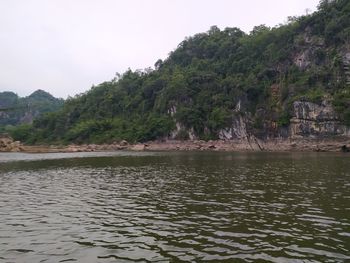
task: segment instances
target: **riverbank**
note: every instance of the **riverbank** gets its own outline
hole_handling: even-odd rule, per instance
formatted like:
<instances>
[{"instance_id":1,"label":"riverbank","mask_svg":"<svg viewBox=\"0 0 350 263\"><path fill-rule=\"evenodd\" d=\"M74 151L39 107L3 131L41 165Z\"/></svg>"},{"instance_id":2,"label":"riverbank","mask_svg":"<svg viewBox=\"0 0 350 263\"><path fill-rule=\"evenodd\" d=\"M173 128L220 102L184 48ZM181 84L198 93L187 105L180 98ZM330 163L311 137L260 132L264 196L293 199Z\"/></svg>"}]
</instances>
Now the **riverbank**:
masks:
<instances>
[{"instance_id":1,"label":"riverbank","mask_svg":"<svg viewBox=\"0 0 350 263\"><path fill-rule=\"evenodd\" d=\"M286 152L291 151L314 152L314 151L321 152L333 152L346 151L350 149L350 140L349 138L325 139L321 140L317 139L299 139L291 140L281 139L262 141L255 138L251 140L230 140L226 141L222 140L208 141L173 141L159 142L155 141L145 144L145 150L171 150L191 151L198 150L221 151L260 151L277 152L284 151Z\"/></svg>"},{"instance_id":2,"label":"riverbank","mask_svg":"<svg viewBox=\"0 0 350 263\"><path fill-rule=\"evenodd\" d=\"M73 144L65 146L47 145L34 146L22 145L16 142L16 146L13 150L7 148L7 151L34 153L72 152L116 151L126 150L135 151L256 151L279 152L333 152L346 152L350 151L350 138L322 139L293 139L285 140L279 139L264 141L262 141L255 138L252 140L232 140L226 141L222 140L206 141L197 140L187 141L168 140L160 141L152 141L144 143L130 144L125 141L111 144L87 144L77 145Z\"/></svg>"}]
</instances>

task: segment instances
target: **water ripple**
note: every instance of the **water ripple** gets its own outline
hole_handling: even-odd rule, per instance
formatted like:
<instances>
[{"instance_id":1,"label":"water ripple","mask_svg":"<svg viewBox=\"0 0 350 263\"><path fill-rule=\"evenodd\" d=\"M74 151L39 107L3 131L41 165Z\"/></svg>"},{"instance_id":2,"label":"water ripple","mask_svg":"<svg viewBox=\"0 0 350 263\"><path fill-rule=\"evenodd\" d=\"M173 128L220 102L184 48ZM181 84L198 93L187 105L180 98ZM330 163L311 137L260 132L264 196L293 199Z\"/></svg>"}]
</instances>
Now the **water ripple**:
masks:
<instances>
[{"instance_id":1,"label":"water ripple","mask_svg":"<svg viewBox=\"0 0 350 263\"><path fill-rule=\"evenodd\" d=\"M38 160L12 163L7 161L0 168L0 259L5 262L194 262L202 261L245 262L263 261L272 262L344 262L350 260L350 224L349 207L350 163L347 155L307 155L303 157L292 155L277 156L273 155L214 153L198 154L178 153L174 154L156 154L136 156L109 156L43 161Z\"/></svg>"}]
</instances>

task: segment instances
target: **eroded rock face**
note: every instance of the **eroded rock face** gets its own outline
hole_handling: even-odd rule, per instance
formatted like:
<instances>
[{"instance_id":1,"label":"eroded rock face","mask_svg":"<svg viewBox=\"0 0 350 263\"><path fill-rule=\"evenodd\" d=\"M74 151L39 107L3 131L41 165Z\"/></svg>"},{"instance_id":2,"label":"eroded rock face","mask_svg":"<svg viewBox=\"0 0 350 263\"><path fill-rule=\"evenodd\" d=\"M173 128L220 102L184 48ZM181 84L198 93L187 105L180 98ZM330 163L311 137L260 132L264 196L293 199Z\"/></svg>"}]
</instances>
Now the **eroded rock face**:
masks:
<instances>
[{"instance_id":1,"label":"eroded rock face","mask_svg":"<svg viewBox=\"0 0 350 263\"><path fill-rule=\"evenodd\" d=\"M259 111L256 112L254 118L246 111L240 111L240 103L238 103L237 108L233 110L232 122L230 126L219 131L218 136L218 140L229 141L239 141L248 145L250 148L257 147L261 149L262 142L276 139L321 138L336 136L345 136L350 137L350 128L345 126L338 114L334 109L331 101L325 100L319 104L307 101L295 101L292 106L292 117L290 120L290 125L279 127L276 120L267 119L272 117L263 112L259 115ZM176 128L167 139L178 139L178 134L184 131L189 135L188 140L196 140L196 136L192 129L188 129L180 123L176 123ZM253 118L262 120L263 126L259 128L254 128L253 123Z\"/></svg>"},{"instance_id":2,"label":"eroded rock face","mask_svg":"<svg viewBox=\"0 0 350 263\"><path fill-rule=\"evenodd\" d=\"M248 141L249 135L248 129L247 127L249 122L249 118L246 115L245 110L243 106L244 102L242 102L242 99L239 99L234 110L233 111L233 116L231 126L221 130L218 135L219 139L222 140L231 140L236 139L244 141Z\"/></svg>"},{"instance_id":3,"label":"eroded rock face","mask_svg":"<svg viewBox=\"0 0 350 263\"><path fill-rule=\"evenodd\" d=\"M294 115L293 117L300 119L318 121L327 121L331 120L334 121L338 120L338 116L334 110L334 109L331 104L327 101L323 101L320 105L310 102L299 101L295 101L293 104L293 111Z\"/></svg>"},{"instance_id":4,"label":"eroded rock face","mask_svg":"<svg viewBox=\"0 0 350 263\"><path fill-rule=\"evenodd\" d=\"M197 138L196 134L195 133L193 128L187 129L182 123L178 122L176 122L175 129L170 134L169 139L177 139L180 133L182 132L186 132L187 135L190 140L196 140Z\"/></svg>"},{"instance_id":5,"label":"eroded rock face","mask_svg":"<svg viewBox=\"0 0 350 263\"><path fill-rule=\"evenodd\" d=\"M236 139L247 140L248 136L247 125L248 119L242 116L243 115L234 116L231 127L224 129L219 132L219 139L224 140L229 140Z\"/></svg>"},{"instance_id":6,"label":"eroded rock face","mask_svg":"<svg viewBox=\"0 0 350 263\"><path fill-rule=\"evenodd\" d=\"M319 105L315 103L310 102L298 101L293 102L293 116L291 120L290 129L290 137L294 138L297 137L333 136L338 135L350 135L349 129L344 125L340 122L339 117L329 101L324 101Z\"/></svg>"},{"instance_id":7,"label":"eroded rock face","mask_svg":"<svg viewBox=\"0 0 350 263\"><path fill-rule=\"evenodd\" d=\"M330 101L325 100L320 104L304 101L294 101L292 109L292 119L291 117L289 128L282 129L282 128L275 129L276 133L270 138L309 138L307 137L322 138L332 136L350 136L350 129L343 124L334 109ZM246 141L252 144L256 135L253 131L249 129L249 118L241 114L234 117L231 126L219 132L219 139L224 140L235 140ZM267 141L270 137L267 130L266 130L262 137Z\"/></svg>"},{"instance_id":8,"label":"eroded rock face","mask_svg":"<svg viewBox=\"0 0 350 263\"><path fill-rule=\"evenodd\" d=\"M346 51L345 53L344 51L343 60L343 67L346 77L346 83L349 87L350 85L350 51Z\"/></svg>"},{"instance_id":9,"label":"eroded rock face","mask_svg":"<svg viewBox=\"0 0 350 263\"><path fill-rule=\"evenodd\" d=\"M305 50L305 51L301 53L296 55L294 58L294 64L296 65L301 69L306 69L311 63L310 55L310 51L309 50Z\"/></svg>"}]
</instances>

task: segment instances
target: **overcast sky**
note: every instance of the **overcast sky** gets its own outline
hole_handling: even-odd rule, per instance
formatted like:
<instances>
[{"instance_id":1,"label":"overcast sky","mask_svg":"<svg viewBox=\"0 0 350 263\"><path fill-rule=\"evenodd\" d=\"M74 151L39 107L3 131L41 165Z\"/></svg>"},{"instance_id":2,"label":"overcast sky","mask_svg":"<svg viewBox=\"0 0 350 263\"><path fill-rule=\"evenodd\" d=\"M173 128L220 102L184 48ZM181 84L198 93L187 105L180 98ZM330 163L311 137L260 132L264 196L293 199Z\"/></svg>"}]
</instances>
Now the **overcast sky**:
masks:
<instances>
[{"instance_id":1,"label":"overcast sky","mask_svg":"<svg viewBox=\"0 0 350 263\"><path fill-rule=\"evenodd\" d=\"M38 89L43 89L56 96L65 98L86 91L92 86L113 78L116 72L122 73L129 68L135 70L152 66L159 58L164 59L187 36L206 31L214 24L223 29L227 27L238 27L248 33L255 25L265 24L271 27L284 22L288 16L305 14L306 9L315 10L319 0L179 0L0 0L0 91L13 91L23 97Z\"/></svg>"}]
</instances>

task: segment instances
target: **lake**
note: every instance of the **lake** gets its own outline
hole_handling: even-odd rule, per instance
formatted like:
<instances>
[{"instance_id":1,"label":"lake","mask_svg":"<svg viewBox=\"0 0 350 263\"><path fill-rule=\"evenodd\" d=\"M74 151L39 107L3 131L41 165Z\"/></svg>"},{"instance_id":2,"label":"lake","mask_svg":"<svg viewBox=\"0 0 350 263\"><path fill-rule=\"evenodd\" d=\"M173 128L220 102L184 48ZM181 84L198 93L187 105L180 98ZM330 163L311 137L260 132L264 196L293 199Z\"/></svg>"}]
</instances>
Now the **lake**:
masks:
<instances>
[{"instance_id":1,"label":"lake","mask_svg":"<svg viewBox=\"0 0 350 263\"><path fill-rule=\"evenodd\" d=\"M350 155L339 153L262 153L176 152L115 152L111 153L72 153L42 154L0 153L0 262L7 262L160 262L345 262L350 260Z\"/></svg>"}]
</instances>

